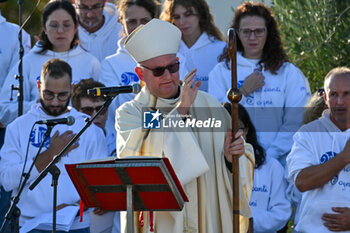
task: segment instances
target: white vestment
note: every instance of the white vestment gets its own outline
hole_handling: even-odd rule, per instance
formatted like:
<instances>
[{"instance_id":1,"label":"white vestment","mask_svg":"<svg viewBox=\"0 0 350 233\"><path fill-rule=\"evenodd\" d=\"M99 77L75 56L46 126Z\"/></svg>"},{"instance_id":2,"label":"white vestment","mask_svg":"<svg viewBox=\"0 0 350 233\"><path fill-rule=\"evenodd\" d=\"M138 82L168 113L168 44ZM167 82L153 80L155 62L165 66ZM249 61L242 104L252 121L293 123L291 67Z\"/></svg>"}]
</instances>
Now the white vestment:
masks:
<instances>
[{"instance_id":1,"label":"white vestment","mask_svg":"<svg viewBox=\"0 0 350 233\"><path fill-rule=\"evenodd\" d=\"M232 175L225 165L224 154L224 145L226 133L231 126L231 121L229 115L214 98L200 90L188 113L189 118L184 122L202 118L214 118L221 121L223 130L217 130L210 128L189 127L180 129L175 127L154 129L143 129L143 111L159 111L165 116L162 120L183 121L175 108L180 98L170 99L156 98L144 87L135 99L122 105L116 112L117 148L118 157L135 156L147 156L168 157L189 199L181 212L154 212L154 232L174 233L191 232L209 233L232 232L233 207L232 200ZM240 221L241 232L247 232L248 224L248 219L251 215L249 203L253 182L254 156L252 147L246 143L246 153L240 157L240 212L241 216ZM144 215L144 225L141 229L138 220L138 213L135 213L135 232L150 232L149 221L149 214L147 211ZM125 225L126 214L120 218L122 232L126 231Z\"/></svg>"}]
</instances>

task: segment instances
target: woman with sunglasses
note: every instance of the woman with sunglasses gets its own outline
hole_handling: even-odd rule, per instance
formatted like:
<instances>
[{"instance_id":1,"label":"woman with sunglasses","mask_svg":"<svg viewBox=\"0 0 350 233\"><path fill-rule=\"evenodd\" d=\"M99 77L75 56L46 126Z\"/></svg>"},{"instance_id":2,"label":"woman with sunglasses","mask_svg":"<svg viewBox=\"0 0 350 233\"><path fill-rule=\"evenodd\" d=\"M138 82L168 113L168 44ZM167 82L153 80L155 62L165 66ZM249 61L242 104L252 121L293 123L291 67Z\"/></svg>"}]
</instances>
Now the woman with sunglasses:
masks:
<instances>
[{"instance_id":1,"label":"woman with sunglasses","mask_svg":"<svg viewBox=\"0 0 350 233\"><path fill-rule=\"evenodd\" d=\"M187 59L185 65L187 70L197 69L197 74L195 78L196 80L201 82L200 90L207 92L208 90L208 76L210 72L218 62L218 58L226 43L224 41L222 34L215 24L208 5L205 0L166 0L164 3L164 7L161 15L161 19L172 23L180 29L182 33L182 41L180 42L179 53Z\"/></svg>"},{"instance_id":2,"label":"woman with sunglasses","mask_svg":"<svg viewBox=\"0 0 350 233\"><path fill-rule=\"evenodd\" d=\"M45 7L42 13L42 31L40 35L40 39L28 54L24 56L23 61L23 113L27 112L33 103L39 99L39 93L36 87L40 79L41 70L45 62L53 58L58 58L67 62L72 68L72 82L77 83L80 79L89 77L98 78L100 63L95 57L84 50L79 46L78 33L78 25L76 12L72 4L66 0L58 0L56 1L50 1ZM16 118L18 106L17 102L9 100L11 93L11 84L17 87L18 81L14 79L15 74L18 74L18 64L9 73L2 88L0 98L0 122L6 126ZM12 96L15 96L15 91Z\"/></svg>"},{"instance_id":3,"label":"woman with sunglasses","mask_svg":"<svg viewBox=\"0 0 350 233\"><path fill-rule=\"evenodd\" d=\"M259 142L265 150L267 155L276 158L284 165L286 156L292 145L292 136L300 126L302 122L302 108L306 104L307 100L310 95L310 90L308 82L301 71L294 65L288 62L287 55L283 49L280 35L275 18L269 8L262 3L245 2L237 8L233 22L231 26L236 31L237 49L237 79L238 85L243 97L240 102L247 110L256 128ZM220 102L228 102L226 94L231 87L231 83L230 58L226 47L220 58L220 63L216 65L209 75L209 93L216 97Z\"/></svg>"}]
</instances>

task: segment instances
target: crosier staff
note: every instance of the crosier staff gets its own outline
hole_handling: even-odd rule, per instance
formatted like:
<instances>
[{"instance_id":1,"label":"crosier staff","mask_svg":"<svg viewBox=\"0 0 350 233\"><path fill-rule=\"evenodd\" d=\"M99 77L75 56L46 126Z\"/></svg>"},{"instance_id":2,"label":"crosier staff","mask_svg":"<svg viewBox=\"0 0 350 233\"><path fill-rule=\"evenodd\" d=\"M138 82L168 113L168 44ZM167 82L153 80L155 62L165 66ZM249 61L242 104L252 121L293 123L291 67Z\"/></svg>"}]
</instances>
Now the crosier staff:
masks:
<instances>
[{"instance_id":1,"label":"crosier staff","mask_svg":"<svg viewBox=\"0 0 350 233\"><path fill-rule=\"evenodd\" d=\"M237 87L237 72L236 49L237 47L236 42L236 38L235 31L232 27L228 31L228 50L229 56L231 60L231 89L228 91L227 96L231 103L232 132L232 136L236 134L238 130L238 103L241 99L242 95ZM233 233L240 233L239 218L240 218L239 213L239 156L233 156L232 161L233 198ZM234 138L231 140L235 140Z\"/></svg>"}]
</instances>

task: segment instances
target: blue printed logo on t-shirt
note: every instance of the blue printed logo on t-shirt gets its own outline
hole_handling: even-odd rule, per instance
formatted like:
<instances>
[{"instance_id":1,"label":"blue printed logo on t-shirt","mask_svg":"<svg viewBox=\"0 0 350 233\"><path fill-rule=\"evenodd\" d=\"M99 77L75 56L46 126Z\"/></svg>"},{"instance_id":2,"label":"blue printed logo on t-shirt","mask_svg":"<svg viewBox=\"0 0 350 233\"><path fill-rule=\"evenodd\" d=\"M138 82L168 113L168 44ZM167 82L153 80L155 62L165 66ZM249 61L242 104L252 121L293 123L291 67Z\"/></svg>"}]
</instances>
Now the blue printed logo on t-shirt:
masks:
<instances>
[{"instance_id":1,"label":"blue printed logo on t-shirt","mask_svg":"<svg viewBox=\"0 0 350 233\"><path fill-rule=\"evenodd\" d=\"M139 78L138 77L135 73L129 72L126 72L122 73L121 77L121 81L122 85L127 85L137 82L139 82Z\"/></svg>"},{"instance_id":2,"label":"blue printed logo on t-shirt","mask_svg":"<svg viewBox=\"0 0 350 233\"><path fill-rule=\"evenodd\" d=\"M39 127L34 128L31 133L30 136L30 142L32 146L39 148L45 136L46 128L41 126L37 126ZM43 146L43 147L48 148L49 148L50 142L50 135L46 140Z\"/></svg>"},{"instance_id":3,"label":"blue printed logo on t-shirt","mask_svg":"<svg viewBox=\"0 0 350 233\"><path fill-rule=\"evenodd\" d=\"M325 153L321 156L320 160L320 164L322 164L326 162L336 156L338 154L335 152L329 151Z\"/></svg>"}]
</instances>

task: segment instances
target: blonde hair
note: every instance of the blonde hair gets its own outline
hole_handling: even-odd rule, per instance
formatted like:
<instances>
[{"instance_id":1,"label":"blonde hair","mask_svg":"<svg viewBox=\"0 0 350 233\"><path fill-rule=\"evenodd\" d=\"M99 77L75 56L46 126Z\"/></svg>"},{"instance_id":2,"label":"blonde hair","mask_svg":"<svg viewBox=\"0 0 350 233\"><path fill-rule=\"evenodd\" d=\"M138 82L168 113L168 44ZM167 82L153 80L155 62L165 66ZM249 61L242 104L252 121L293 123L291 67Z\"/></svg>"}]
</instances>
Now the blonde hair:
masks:
<instances>
[{"instance_id":1,"label":"blonde hair","mask_svg":"<svg viewBox=\"0 0 350 233\"><path fill-rule=\"evenodd\" d=\"M323 90L322 92L318 91L312 95L312 97L307 103L305 106L305 109L303 117L303 123L306 124L319 118L320 116L321 118L322 113L326 108L327 110L327 106L323 97Z\"/></svg>"}]
</instances>

